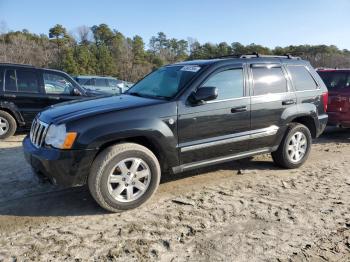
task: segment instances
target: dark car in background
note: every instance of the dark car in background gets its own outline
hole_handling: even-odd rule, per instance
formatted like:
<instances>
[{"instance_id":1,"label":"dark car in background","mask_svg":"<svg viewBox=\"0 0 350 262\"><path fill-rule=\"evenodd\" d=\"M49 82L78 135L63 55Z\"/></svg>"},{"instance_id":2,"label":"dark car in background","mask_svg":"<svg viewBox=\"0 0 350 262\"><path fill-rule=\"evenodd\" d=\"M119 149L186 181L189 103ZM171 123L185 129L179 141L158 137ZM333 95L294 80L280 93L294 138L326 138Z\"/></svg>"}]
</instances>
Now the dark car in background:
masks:
<instances>
[{"instance_id":1,"label":"dark car in background","mask_svg":"<svg viewBox=\"0 0 350 262\"><path fill-rule=\"evenodd\" d=\"M247 55L240 58L230 58L190 61L164 66L153 72L137 83L125 94L54 106L40 113L35 120L29 136L24 139L23 144L25 157L37 174L48 177L52 182L66 186L76 186L88 184L92 196L105 209L116 212L137 207L149 199L157 189L162 173L178 173L189 170L264 153L271 153L275 163L284 168L298 168L308 159L312 144L312 138L318 137L323 131L327 123L327 89L319 76L308 62L291 56L275 57L265 57L257 55Z\"/></svg>"},{"instance_id":2,"label":"dark car in background","mask_svg":"<svg viewBox=\"0 0 350 262\"><path fill-rule=\"evenodd\" d=\"M329 125L337 126L339 127L350 128L350 69L318 69L317 71L320 76L323 80L329 91L328 107L327 111L329 116Z\"/></svg>"},{"instance_id":3,"label":"dark car in background","mask_svg":"<svg viewBox=\"0 0 350 262\"><path fill-rule=\"evenodd\" d=\"M133 84L129 82L123 81L113 77L100 76L78 75L80 76L75 76L74 79L82 86L87 89L93 90L100 91L112 94L119 94L123 93L130 88Z\"/></svg>"},{"instance_id":4,"label":"dark car in background","mask_svg":"<svg viewBox=\"0 0 350 262\"><path fill-rule=\"evenodd\" d=\"M101 92L91 91L85 89L80 86L67 74L61 71L49 69L38 68L30 65L10 64L0 63L0 140L13 135L18 128L29 128L35 116L43 109L54 104L94 96L103 95Z\"/></svg>"}]
</instances>

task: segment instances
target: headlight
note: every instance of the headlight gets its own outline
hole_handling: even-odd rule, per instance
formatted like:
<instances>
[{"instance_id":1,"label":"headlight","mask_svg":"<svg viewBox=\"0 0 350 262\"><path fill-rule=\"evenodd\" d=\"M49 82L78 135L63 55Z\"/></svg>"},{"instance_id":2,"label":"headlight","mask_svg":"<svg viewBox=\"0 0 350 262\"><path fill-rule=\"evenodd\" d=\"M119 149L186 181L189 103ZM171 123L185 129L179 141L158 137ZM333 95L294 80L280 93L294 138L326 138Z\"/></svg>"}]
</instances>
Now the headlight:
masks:
<instances>
[{"instance_id":1,"label":"headlight","mask_svg":"<svg viewBox=\"0 0 350 262\"><path fill-rule=\"evenodd\" d=\"M59 149L70 149L72 146L76 138L77 134L76 132L67 132L66 130L66 126L63 124L57 126L52 124L49 128L45 138L45 143Z\"/></svg>"}]
</instances>

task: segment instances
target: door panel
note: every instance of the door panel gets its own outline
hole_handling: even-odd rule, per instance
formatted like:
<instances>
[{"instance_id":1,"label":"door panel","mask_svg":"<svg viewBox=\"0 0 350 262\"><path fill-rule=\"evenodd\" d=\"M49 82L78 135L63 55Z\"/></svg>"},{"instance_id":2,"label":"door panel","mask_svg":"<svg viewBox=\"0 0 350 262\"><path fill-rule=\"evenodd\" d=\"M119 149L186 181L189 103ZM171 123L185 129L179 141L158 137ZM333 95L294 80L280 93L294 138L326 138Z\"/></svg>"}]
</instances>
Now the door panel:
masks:
<instances>
[{"instance_id":1,"label":"door panel","mask_svg":"<svg viewBox=\"0 0 350 262\"><path fill-rule=\"evenodd\" d=\"M283 112L290 107L295 106L295 102L292 104L283 105L283 101L295 101L295 94L291 92L280 94L270 94L254 97L252 97L251 102L251 106L252 132L259 132L263 129L267 129L272 132L267 132L260 137L251 140L250 145L251 149L266 148L275 146L276 141L276 137L275 135L282 125L283 120L282 119Z\"/></svg>"},{"instance_id":2,"label":"door panel","mask_svg":"<svg viewBox=\"0 0 350 262\"><path fill-rule=\"evenodd\" d=\"M215 72L209 76L202 86L213 86L218 88L218 98L201 105L194 105L187 102L179 101L178 132L178 136L180 152L180 158L183 164L240 153L246 151L248 147L247 138L243 135L250 130L250 98L245 96L244 72L242 68L224 68Z\"/></svg>"},{"instance_id":3,"label":"door panel","mask_svg":"<svg viewBox=\"0 0 350 262\"><path fill-rule=\"evenodd\" d=\"M250 97L218 103L207 104L193 108L179 108L179 138L181 159L183 163L188 163L243 152L247 150L247 138L241 141L237 138L250 130ZM236 112L231 112L233 108L246 107L246 111Z\"/></svg>"},{"instance_id":4,"label":"door panel","mask_svg":"<svg viewBox=\"0 0 350 262\"><path fill-rule=\"evenodd\" d=\"M291 87L287 79L287 75L282 65L278 64L274 65L253 64L250 66L251 86L251 122L252 132L258 133L262 130L266 130L269 132L265 132L256 138L251 140L250 145L250 149L269 148L275 146L277 139L276 134L283 124L283 112L291 107L295 107L296 103L296 97L294 92L292 92Z\"/></svg>"}]
</instances>

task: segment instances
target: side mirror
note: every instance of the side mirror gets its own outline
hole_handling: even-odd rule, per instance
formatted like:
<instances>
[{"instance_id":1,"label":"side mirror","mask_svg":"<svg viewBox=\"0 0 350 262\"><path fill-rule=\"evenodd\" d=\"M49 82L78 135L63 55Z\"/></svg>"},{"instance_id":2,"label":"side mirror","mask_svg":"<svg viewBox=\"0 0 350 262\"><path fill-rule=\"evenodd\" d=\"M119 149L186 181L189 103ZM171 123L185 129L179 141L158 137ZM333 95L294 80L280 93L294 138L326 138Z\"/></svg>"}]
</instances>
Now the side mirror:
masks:
<instances>
[{"instance_id":1,"label":"side mirror","mask_svg":"<svg viewBox=\"0 0 350 262\"><path fill-rule=\"evenodd\" d=\"M191 98L192 102L202 104L206 101L208 101L216 99L218 95L218 89L215 87L200 87L196 92L192 93Z\"/></svg>"},{"instance_id":2,"label":"side mirror","mask_svg":"<svg viewBox=\"0 0 350 262\"><path fill-rule=\"evenodd\" d=\"M80 96L83 94L76 88L74 88L73 91L73 95Z\"/></svg>"}]
</instances>

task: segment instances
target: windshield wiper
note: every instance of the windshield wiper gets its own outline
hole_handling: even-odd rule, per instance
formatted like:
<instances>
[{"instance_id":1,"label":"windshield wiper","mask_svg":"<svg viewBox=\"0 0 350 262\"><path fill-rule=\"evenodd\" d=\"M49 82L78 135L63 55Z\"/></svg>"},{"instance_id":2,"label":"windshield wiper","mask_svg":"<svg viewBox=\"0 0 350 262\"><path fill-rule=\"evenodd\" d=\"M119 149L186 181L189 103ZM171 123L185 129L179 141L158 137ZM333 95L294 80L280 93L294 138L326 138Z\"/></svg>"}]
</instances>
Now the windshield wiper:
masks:
<instances>
[{"instance_id":1,"label":"windshield wiper","mask_svg":"<svg viewBox=\"0 0 350 262\"><path fill-rule=\"evenodd\" d=\"M132 95L135 96L142 97L144 96L139 93L135 92L128 92L126 94Z\"/></svg>"},{"instance_id":2,"label":"windshield wiper","mask_svg":"<svg viewBox=\"0 0 350 262\"><path fill-rule=\"evenodd\" d=\"M136 92L128 92L125 94L127 94L140 97L151 98L167 99L168 99L170 98L166 96L156 95L141 94Z\"/></svg>"}]
</instances>

